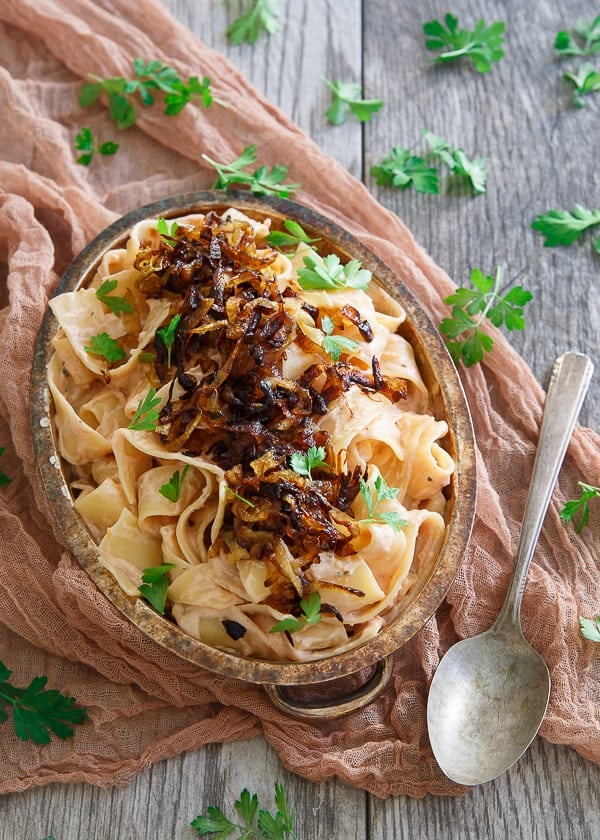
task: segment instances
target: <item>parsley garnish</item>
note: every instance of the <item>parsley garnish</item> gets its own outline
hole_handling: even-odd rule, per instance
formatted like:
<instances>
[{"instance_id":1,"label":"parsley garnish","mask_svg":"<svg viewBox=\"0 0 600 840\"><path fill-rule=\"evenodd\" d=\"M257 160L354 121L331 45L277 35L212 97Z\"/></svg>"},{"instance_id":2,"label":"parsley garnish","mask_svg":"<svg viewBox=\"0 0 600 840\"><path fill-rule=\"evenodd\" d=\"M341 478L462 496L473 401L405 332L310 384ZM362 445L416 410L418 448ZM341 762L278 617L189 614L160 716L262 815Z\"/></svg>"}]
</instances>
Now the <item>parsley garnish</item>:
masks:
<instances>
[{"instance_id":1,"label":"parsley garnish","mask_svg":"<svg viewBox=\"0 0 600 840\"><path fill-rule=\"evenodd\" d=\"M359 478L360 492L368 509L368 517L363 519L357 520L360 523L371 523L378 522L390 525L395 531L399 531L408 525L408 521L402 518L398 512L392 511L388 511L378 512L377 509L381 501L395 499L399 492L398 488L389 487L380 474L375 480L374 484L375 496L370 487L363 478Z\"/></svg>"},{"instance_id":2,"label":"parsley garnish","mask_svg":"<svg viewBox=\"0 0 600 840\"><path fill-rule=\"evenodd\" d=\"M75 149L83 153L75 160L78 163L88 167L97 152L103 156L112 156L117 152L119 145L111 141L107 141L101 144L97 144L89 127L82 127L75 138Z\"/></svg>"},{"instance_id":3,"label":"parsley garnish","mask_svg":"<svg viewBox=\"0 0 600 840\"><path fill-rule=\"evenodd\" d=\"M167 499L174 503L178 501L185 477L190 468L190 464L186 465L181 473L177 469L173 474L168 482L159 488L159 492Z\"/></svg>"},{"instance_id":4,"label":"parsley garnish","mask_svg":"<svg viewBox=\"0 0 600 840\"><path fill-rule=\"evenodd\" d=\"M112 338L105 332L91 337L90 342L90 346L84 346L84 349L88 354L103 357L111 364L126 358L126 353L123 348L119 345L118 341Z\"/></svg>"},{"instance_id":5,"label":"parsley garnish","mask_svg":"<svg viewBox=\"0 0 600 840\"><path fill-rule=\"evenodd\" d=\"M279 12L277 0L253 0L252 4L248 11L236 18L227 29L227 36L232 44L237 45L244 43L255 44L261 30L270 35L279 30L278 17Z\"/></svg>"},{"instance_id":6,"label":"parsley garnish","mask_svg":"<svg viewBox=\"0 0 600 840\"><path fill-rule=\"evenodd\" d=\"M532 299L532 293L517 285L502 297L499 291L502 273L498 267L495 277L485 276L480 269L474 268L471 273L472 289L458 288L455 293L447 297L444 302L453 306L451 317L443 319L440 325L440 331L448 337L447 346L455 362L462 361L465 366L469 367L481 361L485 353L491 351L493 344L492 337L481 331L480 327L486 317L497 327L504 325L509 330L524 330L523 306Z\"/></svg>"},{"instance_id":7,"label":"parsley garnish","mask_svg":"<svg viewBox=\"0 0 600 840\"><path fill-rule=\"evenodd\" d=\"M600 643L600 615L597 615L594 620L583 617L579 618L582 636L587 639L594 642Z\"/></svg>"},{"instance_id":8,"label":"parsley garnish","mask_svg":"<svg viewBox=\"0 0 600 840\"><path fill-rule=\"evenodd\" d=\"M560 56L572 56L586 57L600 51L600 14L590 23L582 20L578 21L574 27L574 31L578 38L574 38L568 31L561 31L557 33L554 45L557 52ZM578 44L578 40L582 42Z\"/></svg>"},{"instance_id":9,"label":"parsley garnish","mask_svg":"<svg viewBox=\"0 0 600 840\"><path fill-rule=\"evenodd\" d=\"M26 688L17 688L8 681L12 672L0 661L0 723L9 719L5 706L12 706L13 722L16 735L24 741L30 739L37 744L49 744L51 732L62 739L73 736L74 732L71 724L79 724L89 719L86 710L75 705L75 700L54 689L46 690L47 676L34 678Z\"/></svg>"},{"instance_id":10,"label":"parsley garnish","mask_svg":"<svg viewBox=\"0 0 600 840\"><path fill-rule=\"evenodd\" d=\"M115 314L119 316L123 314L131 314L134 310L132 304L123 297L111 294L116 288L118 284L118 280L105 280L102 284L96 291L96 297L104 304Z\"/></svg>"},{"instance_id":11,"label":"parsley garnish","mask_svg":"<svg viewBox=\"0 0 600 840\"><path fill-rule=\"evenodd\" d=\"M169 368L171 365L171 356L172 348L174 343L176 330L182 316L178 313L172 317L167 327L157 329L156 333L167 349L167 364Z\"/></svg>"},{"instance_id":12,"label":"parsley garnish","mask_svg":"<svg viewBox=\"0 0 600 840\"><path fill-rule=\"evenodd\" d=\"M600 224L600 209L588 210L576 203L572 212L559 209L551 209L544 215L538 215L531 224L532 228L545 236L544 247L551 247L562 245L571 245L587 229ZM595 242L595 250L600 254L600 235Z\"/></svg>"},{"instance_id":13,"label":"parsley garnish","mask_svg":"<svg viewBox=\"0 0 600 840\"><path fill-rule=\"evenodd\" d=\"M270 629L270 633L283 632L293 633L302 629L307 625L313 625L318 623L321 618L321 601L319 592L315 592L300 601L300 607L302 614L298 619L294 618L285 618L275 623Z\"/></svg>"},{"instance_id":14,"label":"parsley garnish","mask_svg":"<svg viewBox=\"0 0 600 840\"><path fill-rule=\"evenodd\" d=\"M168 116L176 116L184 109L187 104L195 99L200 99L204 107L207 108L215 101L224 106L224 103L214 98L210 88L211 82L210 77L204 76L201 82L197 76L189 77L187 84L178 79L174 86L175 90L166 95L164 101L165 106L164 114Z\"/></svg>"},{"instance_id":15,"label":"parsley garnish","mask_svg":"<svg viewBox=\"0 0 600 840\"><path fill-rule=\"evenodd\" d=\"M219 163L204 154L200 156L217 170L217 178L211 189L225 190L232 185L247 186L254 195L274 195L284 198L288 197L300 187L300 183L282 184L288 172L288 166L278 165L269 170L263 165L259 167L252 173L246 172L244 168L256 162L256 148L254 144L246 147L240 156L229 164Z\"/></svg>"},{"instance_id":16,"label":"parsley garnish","mask_svg":"<svg viewBox=\"0 0 600 840\"><path fill-rule=\"evenodd\" d=\"M481 157L477 157L470 161L462 148L453 148L443 139L426 130L422 134L431 149L427 157L437 157L446 165L453 174L468 179L474 193L479 194L484 193L487 176L487 169L485 159Z\"/></svg>"},{"instance_id":17,"label":"parsley garnish","mask_svg":"<svg viewBox=\"0 0 600 840\"><path fill-rule=\"evenodd\" d=\"M217 835L214 840L226 840L236 829L240 832L237 836L237 840L286 840L298 840L294 830L295 809L288 806L284 786L275 782L275 802L278 809L274 815L268 811L258 808L259 802L257 794L250 795L248 789L243 789L239 799L235 803L235 809L243 821L243 825L231 822L217 806L207 806L207 815L200 815L191 822L191 826L197 830L200 836L212 834Z\"/></svg>"},{"instance_id":18,"label":"parsley garnish","mask_svg":"<svg viewBox=\"0 0 600 840\"><path fill-rule=\"evenodd\" d=\"M320 447L310 446L305 454L298 452L294 452L290 457L290 467L297 473L307 477L312 480L311 469L318 467L327 467L326 456L326 451L324 447Z\"/></svg>"},{"instance_id":19,"label":"parsley garnish","mask_svg":"<svg viewBox=\"0 0 600 840\"><path fill-rule=\"evenodd\" d=\"M299 223L291 219L285 219L283 225L288 233L281 231L273 231L268 234L266 238L267 243L278 250L288 247L296 247L302 243L310 245L321 240L318 238L310 238Z\"/></svg>"},{"instance_id":20,"label":"parsley garnish","mask_svg":"<svg viewBox=\"0 0 600 840\"><path fill-rule=\"evenodd\" d=\"M473 30L458 29L458 18L449 13L445 17L445 26L439 20L433 20L425 23L423 29L426 37L425 45L428 50L435 51L443 51L433 61L442 63L452 61L464 57L470 58L477 72L484 73L490 71L493 63L499 61L505 53L502 48L504 41L505 22L497 21L487 27L482 19L478 20Z\"/></svg>"},{"instance_id":21,"label":"parsley garnish","mask_svg":"<svg viewBox=\"0 0 600 840\"><path fill-rule=\"evenodd\" d=\"M573 107L580 108L585 107L585 101L582 97L588 94L600 90L600 74L592 64L585 62L579 68L576 72L568 72L564 73L564 78L574 85L575 89L573 94L572 103Z\"/></svg>"},{"instance_id":22,"label":"parsley garnish","mask_svg":"<svg viewBox=\"0 0 600 840\"><path fill-rule=\"evenodd\" d=\"M561 519L574 523L575 530L578 534L589 523L589 501L595 498L600 498L600 487L593 486L580 481L578 484L581 489L581 493L579 499L568 501L562 509L560 514Z\"/></svg>"},{"instance_id":23,"label":"parsley garnish","mask_svg":"<svg viewBox=\"0 0 600 840\"><path fill-rule=\"evenodd\" d=\"M0 486L5 486L9 484L12 480L7 474L0 470ZM5 447L0 447L0 457L5 453Z\"/></svg>"},{"instance_id":24,"label":"parsley garnish","mask_svg":"<svg viewBox=\"0 0 600 840\"><path fill-rule=\"evenodd\" d=\"M167 563L162 565L149 567L143 570L142 580L143 582L139 587L139 592L142 597L147 600L154 610L163 616L169 584L169 580L167 576L170 569L175 568L175 564Z\"/></svg>"},{"instance_id":25,"label":"parsley garnish","mask_svg":"<svg viewBox=\"0 0 600 840\"><path fill-rule=\"evenodd\" d=\"M325 336L323 340L323 348L332 358L334 362L339 361L342 353L353 353L359 346L359 342L351 338L339 335L332 335L334 327L333 321L326 315L321 318L321 326Z\"/></svg>"},{"instance_id":26,"label":"parsley garnish","mask_svg":"<svg viewBox=\"0 0 600 840\"><path fill-rule=\"evenodd\" d=\"M157 231L164 242L171 247L177 244L176 233L177 233L178 225L175 221L169 224L165 218L159 217L156 225Z\"/></svg>"},{"instance_id":27,"label":"parsley garnish","mask_svg":"<svg viewBox=\"0 0 600 840\"><path fill-rule=\"evenodd\" d=\"M348 288L365 289L373 277L369 270L361 268L361 263L357 260L351 260L343 266L338 255L330 254L324 258L313 252L303 258L305 267L297 270L298 280L301 287L305 290L331 289Z\"/></svg>"},{"instance_id":28,"label":"parsley garnish","mask_svg":"<svg viewBox=\"0 0 600 840\"><path fill-rule=\"evenodd\" d=\"M161 398L156 396L156 391L152 386L144 398L139 404L134 416L128 427L131 430L140 430L153 431L156 427L159 417L159 411L155 408L161 403Z\"/></svg>"},{"instance_id":29,"label":"parsley garnish","mask_svg":"<svg viewBox=\"0 0 600 840\"><path fill-rule=\"evenodd\" d=\"M234 489L227 485L227 491L233 496L248 506L254 508L255 504L235 491Z\"/></svg>"},{"instance_id":30,"label":"parsley garnish","mask_svg":"<svg viewBox=\"0 0 600 840\"><path fill-rule=\"evenodd\" d=\"M361 122L369 122L373 115L378 112L384 103L382 99L371 99L367 100L361 98L361 85L353 83L346 83L339 80L334 83L323 77L324 82L329 86L333 95L332 103L325 113L331 125L339 125L344 124L350 112Z\"/></svg>"}]
</instances>

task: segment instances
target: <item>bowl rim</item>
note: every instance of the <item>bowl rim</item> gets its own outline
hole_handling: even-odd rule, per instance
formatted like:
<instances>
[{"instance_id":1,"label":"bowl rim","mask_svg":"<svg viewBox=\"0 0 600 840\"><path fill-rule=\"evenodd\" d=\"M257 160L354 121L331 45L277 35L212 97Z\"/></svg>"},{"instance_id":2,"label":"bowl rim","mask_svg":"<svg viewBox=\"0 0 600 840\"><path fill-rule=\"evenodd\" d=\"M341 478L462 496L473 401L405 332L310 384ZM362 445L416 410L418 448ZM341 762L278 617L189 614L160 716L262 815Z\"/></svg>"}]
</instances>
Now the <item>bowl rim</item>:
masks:
<instances>
[{"instance_id":1,"label":"bowl rim","mask_svg":"<svg viewBox=\"0 0 600 840\"><path fill-rule=\"evenodd\" d=\"M476 467L474 434L469 408L459 376L438 329L399 276L372 250L338 224L302 204L282 198L257 196L244 191L204 191L178 194L145 205L126 213L99 233L68 266L52 296L80 287L90 280L103 254L123 241L135 223L147 218L170 218L232 207L249 214L281 220L291 218L321 234L333 251L358 259L372 271L375 280L403 306L409 323L423 344L435 373L455 450L456 469L452 479L454 505L435 566L414 600L375 636L344 652L305 662L288 662L254 659L214 648L185 633L172 621L157 614L141 599L128 597L98 560L97 546L73 506L73 499L61 465L51 413L52 400L47 383L47 367L58 322L48 306L35 343L31 390L31 419L34 450L45 491L63 535L64 542L102 594L144 634L182 658L216 673L250 682L292 685L329 681L370 667L402 646L423 627L443 601L457 573L468 546L475 514L476 492Z\"/></svg>"}]
</instances>

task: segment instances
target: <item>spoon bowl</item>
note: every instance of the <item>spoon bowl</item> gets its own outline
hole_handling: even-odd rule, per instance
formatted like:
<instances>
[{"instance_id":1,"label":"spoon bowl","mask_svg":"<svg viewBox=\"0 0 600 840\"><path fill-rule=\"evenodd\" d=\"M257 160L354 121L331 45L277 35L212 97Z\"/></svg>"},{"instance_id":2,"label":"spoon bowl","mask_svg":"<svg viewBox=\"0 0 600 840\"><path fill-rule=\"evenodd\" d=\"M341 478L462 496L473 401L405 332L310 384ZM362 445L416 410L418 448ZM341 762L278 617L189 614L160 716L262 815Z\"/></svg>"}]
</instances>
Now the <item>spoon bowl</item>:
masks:
<instances>
[{"instance_id":1,"label":"spoon bowl","mask_svg":"<svg viewBox=\"0 0 600 840\"><path fill-rule=\"evenodd\" d=\"M428 699L427 720L431 745L435 758L445 774L458 783L473 785L492 780L509 768L527 749L540 727L548 705L551 684L548 669L542 658L523 636L520 623L520 607L527 574L552 493L573 429L593 372L593 365L587 356L577 353L565 353L556 360L548 389L514 570L503 607L495 623L488 631L455 644L442 660L432 680Z\"/></svg>"}]
</instances>

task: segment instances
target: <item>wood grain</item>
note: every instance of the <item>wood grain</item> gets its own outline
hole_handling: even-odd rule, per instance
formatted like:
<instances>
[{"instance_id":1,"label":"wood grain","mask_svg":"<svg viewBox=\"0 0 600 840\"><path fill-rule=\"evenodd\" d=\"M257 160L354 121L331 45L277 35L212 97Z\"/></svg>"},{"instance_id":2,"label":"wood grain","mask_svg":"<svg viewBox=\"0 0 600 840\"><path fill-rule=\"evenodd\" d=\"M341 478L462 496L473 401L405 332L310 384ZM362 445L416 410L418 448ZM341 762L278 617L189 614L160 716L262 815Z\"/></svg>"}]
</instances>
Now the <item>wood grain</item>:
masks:
<instances>
[{"instance_id":1,"label":"wood grain","mask_svg":"<svg viewBox=\"0 0 600 840\"><path fill-rule=\"evenodd\" d=\"M507 56L485 76L474 73L468 64L434 68L423 45L422 22L444 14L447 7L428 0L417 4L388 0L281 0L281 33L250 46L232 47L225 38L226 27L247 4L236 0L163 0L166 7L204 42L228 56L263 94L370 188L380 201L403 219L417 239L460 286L475 265L489 273L502 264L507 278L534 291L525 332L510 339L544 385L555 355L573 348L595 355L600 342L600 297L596 291L600 258L592 252L590 237L566 249L543 249L541 237L529 228L534 216L553 207L598 206L599 178L596 157L600 93L580 112L569 107L570 91L560 77L566 66L553 58L554 33L578 19L594 16L588 2L570 0L562 4L455 0L451 9L466 26L481 17L508 21ZM600 771L571 750L539 740L506 775L457 799L428 797L420 801L401 796L382 801L335 781L317 786L285 770L263 738L246 742L212 746L153 765L125 789L100 790L87 785L51 786L0 798L0 840L35 840L53 834L57 840L183 840L197 836L188 823L211 803L229 809L243 787L256 791L265 807L272 807L274 782L283 782L297 811L297 836L303 840L388 840L510 838L514 840L599 840ZM473 198L451 188L437 198L377 187L368 171L394 145L419 147L421 131L427 127L471 155L484 155L490 170L487 194ZM331 127L323 115L331 99L321 77L364 82L364 96L382 96L386 105L372 122L362 126L351 120L343 127ZM600 393L597 371L581 419L596 428L600 426Z\"/></svg>"}]
</instances>

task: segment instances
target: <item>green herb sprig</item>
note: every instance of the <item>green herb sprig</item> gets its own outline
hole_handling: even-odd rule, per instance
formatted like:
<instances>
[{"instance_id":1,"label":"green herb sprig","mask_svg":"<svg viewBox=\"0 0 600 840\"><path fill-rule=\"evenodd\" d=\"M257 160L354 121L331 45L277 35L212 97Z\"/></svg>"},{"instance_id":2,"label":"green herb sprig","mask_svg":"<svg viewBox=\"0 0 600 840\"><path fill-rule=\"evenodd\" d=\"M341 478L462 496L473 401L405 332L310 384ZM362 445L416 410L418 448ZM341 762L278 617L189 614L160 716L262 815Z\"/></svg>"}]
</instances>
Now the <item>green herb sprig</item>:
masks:
<instances>
[{"instance_id":1,"label":"green herb sprig","mask_svg":"<svg viewBox=\"0 0 600 840\"><path fill-rule=\"evenodd\" d=\"M598 487L579 481L578 485L581 489L580 498L567 501L560 513L561 519L573 523L576 533L580 533L589 521L589 504L592 499L596 498L600 498L600 487Z\"/></svg>"},{"instance_id":2,"label":"green herb sprig","mask_svg":"<svg viewBox=\"0 0 600 840\"><path fill-rule=\"evenodd\" d=\"M249 9L230 24L227 30L227 36L232 44L239 45L245 42L255 44L262 30L269 36L279 30L278 16L279 12L277 0L253 0Z\"/></svg>"},{"instance_id":3,"label":"green herb sprig","mask_svg":"<svg viewBox=\"0 0 600 840\"><path fill-rule=\"evenodd\" d=\"M291 219L285 219L283 223L285 231L271 231L266 238L266 242L273 247L279 250L286 248L295 248L300 244L312 245L320 240L320 237L314 238L309 237L306 232L299 223Z\"/></svg>"},{"instance_id":4,"label":"green herb sprig","mask_svg":"<svg viewBox=\"0 0 600 840\"><path fill-rule=\"evenodd\" d=\"M215 835L215 840L223 840L232 836L233 832L237 830L236 840L299 840L294 831L295 809L289 807L283 785L275 783L275 802L277 809L275 814L259 808L258 794L251 794L244 788L235 804L235 808L244 825L230 821L217 806L208 806L206 815L200 815L191 822L191 826L197 830L199 836Z\"/></svg>"},{"instance_id":5,"label":"green herb sprig","mask_svg":"<svg viewBox=\"0 0 600 840\"><path fill-rule=\"evenodd\" d=\"M292 617L283 619L275 623L270 629L270 633L285 632L293 633L298 631L309 625L315 625L321 620L321 601L319 592L315 592L300 601L301 616L297 619Z\"/></svg>"},{"instance_id":6,"label":"green herb sprig","mask_svg":"<svg viewBox=\"0 0 600 840\"><path fill-rule=\"evenodd\" d=\"M181 319L181 315L178 313L173 316L167 326L157 329L156 334L157 336L165 346L167 350L167 364L170 369L171 365L171 356L177 328Z\"/></svg>"},{"instance_id":7,"label":"green herb sprig","mask_svg":"<svg viewBox=\"0 0 600 840\"><path fill-rule=\"evenodd\" d=\"M493 344L493 338L480 330L486 318L496 327L504 326L509 330L523 330L525 325L523 308L532 298L532 294L518 285L504 295L500 293L502 272L499 266L494 277L484 275L480 269L476 268L471 271L471 281L473 288L458 288L456 292L446 298L444 302L452 306L451 317L443 319L440 325L440 330L447 338L447 346L455 362L461 361L468 367L481 362L485 353L491 351Z\"/></svg>"},{"instance_id":8,"label":"green herb sprig","mask_svg":"<svg viewBox=\"0 0 600 840\"><path fill-rule=\"evenodd\" d=\"M322 467L327 467L325 447L310 446L305 454L300 452L294 452L290 457L290 466L295 472L312 480L312 469Z\"/></svg>"},{"instance_id":9,"label":"green herb sprig","mask_svg":"<svg viewBox=\"0 0 600 840\"><path fill-rule=\"evenodd\" d=\"M96 141L90 128L83 126L75 136L75 149L82 153L75 161L83 166L89 166L96 153L102 156L112 156L119 150L119 144L112 141L106 141L100 144Z\"/></svg>"},{"instance_id":10,"label":"green herb sprig","mask_svg":"<svg viewBox=\"0 0 600 840\"><path fill-rule=\"evenodd\" d=\"M161 398L156 396L156 390L152 387L140 403L128 427L129 430L152 431L155 429L159 419L159 411L155 408L161 403Z\"/></svg>"},{"instance_id":11,"label":"green herb sprig","mask_svg":"<svg viewBox=\"0 0 600 840\"><path fill-rule=\"evenodd\" d=\"M299 268L297 273L299 285L305 290L333 290L343 288L366 289L372 278L371 271L361 268L361 264L357 259L350 260L347 264L342 264L339 257L335 254L330 254L323 258L313 251L303 258L305 268Z\"/></svg>"},{"instance_id":12,"label":"green herb sprig","mask_svg":"<svg viewBox=\"0 0 600 840\"><path fill-rule=\"evenodd\" d=\"M139 587L139 593L152 607L159 615L164 615L166 601L169 584L168 573L170 569L175 568L175 564L168 563L157 566L149 567L143 570L142 579L143 583Z\"/></svg>"},{"instance_id":13,"label":"green herb sprig","mask_svg":"<svg viewBox=\"0 0 600 840\"><path fill-rule=\"evenodd\" d=\"M362 478L359 478L360 492L368 511L368 517L357 520L360 523L381 523L390 525L394 530L399 532L404 527L408 526L408 521L401 517L397 511L378 511L377 508L382 501L395 499L399 492L398 488L389 487L380 474L375 480L373 489L374 493L370 485Z\"/></svg>"},{"instance_id":14,"label":"green herb sprig","mask_svg":"<svg viewBox=\"0 0 600 840\"><path fill-rule=\"evenodd\" d=\"M185 478L190 468L189 464L184 467L181 473L177 469L173 474L168 482L162 485L159 489L159 493L175 504L179 499Z\"/></svg>"},{"instance_id":15,"label":"green herb sprig","mask_svg":"<svg viewBox=\"0 0 600 840\"><path fill-rule=\"evenodd\" d=\"M225 190L232 185L247 186L254 195L272 195L287 198L301 187L299 183L283 184L288 172L288 167L283 165L277 165L268 170L266 166L260 166L252 172L247 172L245 168L256 163L256 146L252 144L245 148L241 155L230 163L221 163L213 160L204 153L201 157L217 170L217 178L211 189Z\"/></svg>"},{"instance_id":16,"label":"green herb sprig","mask_svg":"<svg viewBox=\"0 0 600 840\"><path fill-rule=\"evenodd\" d=\"M588 640L593 642L600 643L600 614L593 619L589 619L584 617L580 617L580 628L582 636Z\"/></svg>"},{"instance_id":17,"label":"green herb sprig","mask_svg":"<svg viewBox=\"0 0 600 840\"><path fill-rule=\"evenodd\" d=\"M593 65L588 62L584 62L575 72L564 72L563 78L574 86L572 101L573 108L583 108L586 104L584 97L589 94L600 90L600 72Z\"/></svg>"},{"instance_id":18,"label":"green herb sprig","mask_svg":"<svg viewBox=\"0 0 600 840\"><path fill-rule=\"evenodd\" d=\"M106 279L96 291L96 297L115 314L119 316L126 314L130 314L134 312L134 307L127 299L121 296L110 294L117 288L118 280L110 280Z\"/></svg>"},{"instance_id":19,"label":"green herb sprig","mask_svg":"<svg viewBox=\"0 0 600 840\"><path fill-rule=\"evenodd\" d=\"M57 690L45 688L48 678L44 676L34 678L26 688L16 687L9 682L12 673L3 662L0 662L0 723L8 720L9 715L6 709L11 708L15 734L24 741L30 740L37 744L49 744L53 733L63 740L74 735L73 725L84 723L88 718L86 710L76 705L76 700L65 695Z\"/></svg>"},{"instance_id":20,"label":"green herb sprig","mask_svg":"<svg viewBox=\"0 0 600 840\"><path fill-rule=\"evenodd\" d=\"M575 24L574 28L575 38L569 31L561 31L557 33L554 45L559 56L571 56L586 57L594 54L600 51L600 14L592 22L588 22L581 20Z\"/></svg>"},{"instance_id":21,"label":"green herb sprig","mask_svg":"<svg viewBox=\"0 0 600 840\"><path fill-rule=\"evenodd\" d=\"M340 125L346 122L349 114L353 114L359 122L368 122L380 110L384 103L382 99L362 99L361 94L361 85L354 83L349 83L338 80L333 82L323 77L324 81L332 91L332 103L325 113L331 125Z\"/></svg>"},{"instance_id":22,"label":"green herb sprig","mask_svg":"<svg viewBox=\"0 0 600 840\"><path fill-rule=\"evenodd\" d=\"M8 485L13 480L9 476L0 469L0 487ZM0 447L0 457L5 453L5 447Z\"/></svg>"},{"instance_id":23,"label":"green herb sprig","mask_svg":"<svg viewBox=\"0 0 600 840\"><path fill-rule=\"evenodd\" d=\"M338 361L343 353L352 353L356 351L360 345L357 340L337 334L333 336L334 324L330 316L324 315L321 320L321 327L324 333L323 348L332 358L334 362Z\"/></svg>"},{"instance_id":24,"label":"green herb sprig","mask_svg":"<svg viewBox=\"0 0 600 840\"><path fill-rule=\"evenodd\" d=\"M106 332L90 337L90 345L83 348L88 354L105 358L111 365L126 358L126 353L117 340L112 338Z\"/></svg>"},{"instance_id":25,"label":"green herb sprig","mask_svg":"<svg viewBox=\"0 0 600 840\"><path fill-rule=\"evenodd\" d=\"M177 243L176 233L179 225L174 220L171 224L164 217L159 217L157 220L156 228L163 242L171 247L172 247Z\"/></svg>"},{"instance_id":26,"label":"green herb sprig","mask_svg":"<svg viewBox=\"0 0 600 840\"><path fill-rule=\"evenodd\" d=\"M443 23L435 19L424 24L423 29L426 37L425 45L428 50L441 53L433 60L437 63L446 63L466 57L472 61L476 71L482 73L490 72L493 63L498 62L504 55L503 47L506 24L502 21L495 22L488 26L482 19L478 20L472 31L458 28L458 18L448 12Z\"/></svg>"},{"instance_id":27,"label":"green herb sprig","mask_svg":"<svg viewBox=\"0 0 600 840\"><path fill-rule=\"evenodd\" d=\"M560 209L551 209L545 214L538 215L531 224L532 228L545 236L544 247L552 247L563 245L569 245L576 241L584 231L600 224L600 209L589 210L576 203L572 212ZM600 235L595 239L594 248L600 254Z\"/></svg>"}]
</instances>

